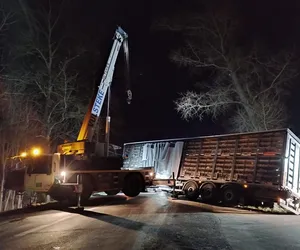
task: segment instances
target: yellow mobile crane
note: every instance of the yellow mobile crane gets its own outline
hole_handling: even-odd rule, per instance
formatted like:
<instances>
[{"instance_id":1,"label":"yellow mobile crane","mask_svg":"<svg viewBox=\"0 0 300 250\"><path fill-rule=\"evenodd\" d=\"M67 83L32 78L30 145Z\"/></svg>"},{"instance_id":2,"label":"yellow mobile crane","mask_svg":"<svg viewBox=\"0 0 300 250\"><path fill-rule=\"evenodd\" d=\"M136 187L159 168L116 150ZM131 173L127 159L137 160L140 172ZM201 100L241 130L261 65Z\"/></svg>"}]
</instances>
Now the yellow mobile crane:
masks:
<instances>
[{"instance_id":1,"label":"yellow mobile crane","mask_svg":"<svg viewBox=\"0 0 300 250\"><path fill-rule=\"evenodd\" d=\"M134 197L144 190L146 186L151 185L154 175L153 168L138 170L123 169L123 160L121 156L109 156L109 149L110 145L108 140L104 143L98 143L93 141L95 128L102 109L103 103L108 92L113 78L114 69L118 54L122 45L124 50L127 72L129 68L128 59L128 36L125 31L118 27L114 36L114 41L96 96L92 99L78 135L77 141L63 144L58 146L57 153L49 155L37 155L24 157L23 163L26 167L25 173L24 186L25 190L47 193L54 199L59 201L68 200L72 200L77 196L80 205L80 200L87 200L93 192L105 192L109 195L114 195L118 193L122 190L124 194L130 197ZM106 138L108 138L110 117L107 115L106 126ZM128 101L130 103L132 96L131 90L127 89Z\"/></svg>"}]
</instances>

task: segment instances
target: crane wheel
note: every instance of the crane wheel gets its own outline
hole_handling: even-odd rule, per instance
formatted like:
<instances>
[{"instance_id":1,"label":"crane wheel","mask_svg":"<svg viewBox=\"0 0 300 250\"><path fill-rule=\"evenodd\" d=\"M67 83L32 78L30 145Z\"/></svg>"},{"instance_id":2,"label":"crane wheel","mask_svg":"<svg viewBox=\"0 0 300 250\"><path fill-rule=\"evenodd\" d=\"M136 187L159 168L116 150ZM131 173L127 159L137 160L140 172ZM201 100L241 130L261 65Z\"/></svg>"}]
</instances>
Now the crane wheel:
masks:
<instances>
[{"instance_id":1,"label":"crane wheel","mask_svg":"<svg viewBox=\"0 0 300 250\"><path fill-rule=\"evenodd\" d=\"M81 203L84 204L88 201L93 192L93 186L91 176L88 174L83 174L82 177L82 188L81 199ZM69 204L74 205L72 204L77 204L77 194L73 192L69 197L68 195L68 200Z\"/></svg>"},{"instance_id":2,"label":"crane wheel","mask_svg":"<svg viewBox=\"0 0 300 250\"><path fill-rule=\"evenodd\" d=\"M87 174L83 174L85 175L82 175L82 181L83 189L81 194L81 198L82 202L86 202L88 199L89 201L89 199L93 192L93 186L91 176Z\"/></svg>"},{"instance_id":3,"label":"crane wheel","mask_svg":"<svg viewBox=\"0 0 300 250\"><path fill-rule=\"evenodd\" d=\"M117 194L121 191L119 190L108 190L110 191L105 191L106 194L110 196L118 195Z\"/></svg>"},{"instance_id":4,"label":"crane wheel","mask_svg":"<svg viewBox=\"0 0 300 250\"><path fill-rule=\"evenodd\" d=\"M196 201L198 199L199 195L199 190L197 182L193 181L194 180L190 180L185 184L184 189L184 190L186 198L192 201Z\"/></svg>"},{"instance_id":5,"label":"crane wheel","mask_svg":"<svg viewBox=\"0 0 300 250\"><path fill-rule=\"evenodd\" d=\"M122 190L125 195L131 197L137 197L143 188L143 181L139 174L134 173L130 173L125 177Z\"/></svg>"},{"instance_id":6,"label":"crane wheel","mask_svg":"<svg viewBox=\"0 0 300 250\"><path fill-rule=\"evenodd\" d=\"M54 185L49 192L50 197L55 200L59 202L60 203L62 203L68 200L68 196L69 198L73 193L71 188L70 187L62 186L58 186Z\"/></svg>"},{"instance_id":7,"label":"crane wheel","mask_svg":"<svg viewBox=\"0 0 300 250\"><path fill-rule=\"evenodd\" d=\"M62 202L67 201L67 197L65 196L53 195L49 196L54 200L60 203L64 203Z\"/></svg>"}]
</instances>

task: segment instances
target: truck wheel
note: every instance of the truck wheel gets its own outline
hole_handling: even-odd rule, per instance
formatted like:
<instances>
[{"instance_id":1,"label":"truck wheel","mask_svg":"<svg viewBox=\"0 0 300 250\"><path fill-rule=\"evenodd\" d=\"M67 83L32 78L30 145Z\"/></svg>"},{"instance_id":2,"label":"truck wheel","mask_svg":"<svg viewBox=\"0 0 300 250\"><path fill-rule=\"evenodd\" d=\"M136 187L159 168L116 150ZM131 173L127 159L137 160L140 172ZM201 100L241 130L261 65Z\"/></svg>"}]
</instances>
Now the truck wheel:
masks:
<instances>
[{"instance_id":1,"label":"truck wheel","mask_svg":"<svg viewBox=\"0 0 300 250\"><path fill-rule=\"evenodd\" d=\"M111 196L116 195L121 191L119 190L108 190L110 191L105 191L106 194Z\"/></svg>"},{"instance_id":2,"label":"truck wheel","mask_svg":"<svg viewBox=\"0 0 300 250\"><path fill-rule=\"evenodd\" d=\"M130 197L134 197L138 196L143 187L143 183L141 177L137 174L130 174L125 177L123 185L123 190L122 190L125 195Z\"/></svg>"},{"instance_id":3,"label":"truck wheel","mask_svg":"<svg viewBox=\"0 0 300 250\"><path fill-rule=\"evenodd\" d=\"M230 205L232 206L237 205L237 204L239 200L240 195L237 187L236 187L232 185L229 185L222 188L222 200L225 205Z\"/></svg>"},{"instance_id":4,"label":"truck wheel","mask_svg":"<svg viewBox=\"0 0 300 250\"><path fill-rule=\"evenodd\" d=\"M217 191L215 185L214 185L211 183L205 183L200 189L200 193L202 201L206 203L214 203L216 200L216 195Z\"/></svg>"},{"instance_id":5,"label":"truck wheel","mask_svg":"<svg viewBox=\"0 0 300 250\"><path fill-rule=\"evenodd\" d=\"M199 195L199 190L197 182L196 182L192 180L191 180L189 181L188 181L184 187L184 190L186 198L192 201L196 201L198 199Z\"/></svg>"}]
</instances>

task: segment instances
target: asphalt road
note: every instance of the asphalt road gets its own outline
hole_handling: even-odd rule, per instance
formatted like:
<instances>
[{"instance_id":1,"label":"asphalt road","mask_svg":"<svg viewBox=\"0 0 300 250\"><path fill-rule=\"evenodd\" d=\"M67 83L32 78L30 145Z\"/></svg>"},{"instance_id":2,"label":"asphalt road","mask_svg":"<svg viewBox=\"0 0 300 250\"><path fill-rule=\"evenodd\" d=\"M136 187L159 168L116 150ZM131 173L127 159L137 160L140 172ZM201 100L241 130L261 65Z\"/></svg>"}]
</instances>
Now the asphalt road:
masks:
<instances>
[{"instance_id":1,"label":"asphalt road","mask_svg":"<svg viewBox=\"0 0 300 250\"><path fill-rule=\"evenodd\" d=\"M231 208L219 208L194 202L171 200L163 192L143 194L131 200L122 195L111 197L102 197L92 200L84 212L76 213L74 209L54 210L12 215L0 218L0 249L99 249L173 249L234 249L238 250L283 249L300 249L300 217L293 215L271 215L245 211Z\"/></svg>"}]
</instances>

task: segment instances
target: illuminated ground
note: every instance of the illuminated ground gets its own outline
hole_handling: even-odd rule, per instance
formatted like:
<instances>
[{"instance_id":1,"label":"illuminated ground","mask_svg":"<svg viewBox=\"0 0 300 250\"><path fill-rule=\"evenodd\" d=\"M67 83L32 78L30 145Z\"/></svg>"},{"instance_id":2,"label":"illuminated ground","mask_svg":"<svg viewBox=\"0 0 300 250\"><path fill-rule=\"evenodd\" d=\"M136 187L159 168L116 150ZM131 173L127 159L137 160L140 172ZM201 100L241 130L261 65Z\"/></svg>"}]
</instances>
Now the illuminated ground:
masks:
<instances>
[{"instance_id":1,"label":"illuminated ground","mask_svg":"<svg viewBox=\"0 0 300 250\"><path fill-rule=\"evenodd\" d=\"M115 197L100 197L92 201L82 214L76 214L72 208L65 211L53 210L10 216L6 218L0 217L0 249L174 249L235 249L239 250L274 249L300 249L300 217L292 215L270 215L244 211L236 209L215 207L187 201L170 200L163 192L143 194L136 198L127 200L122 194Z\"/></svg>"}]
</instances>

